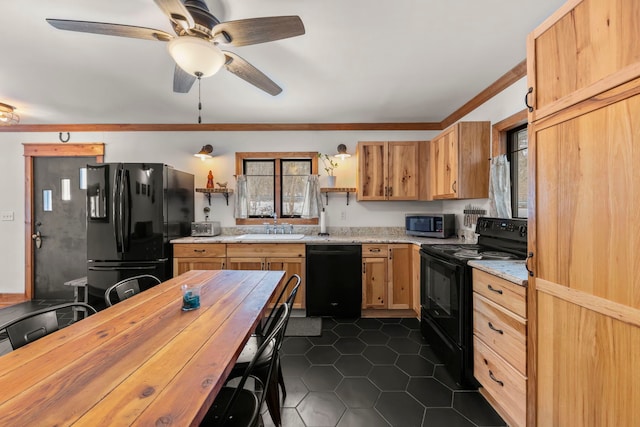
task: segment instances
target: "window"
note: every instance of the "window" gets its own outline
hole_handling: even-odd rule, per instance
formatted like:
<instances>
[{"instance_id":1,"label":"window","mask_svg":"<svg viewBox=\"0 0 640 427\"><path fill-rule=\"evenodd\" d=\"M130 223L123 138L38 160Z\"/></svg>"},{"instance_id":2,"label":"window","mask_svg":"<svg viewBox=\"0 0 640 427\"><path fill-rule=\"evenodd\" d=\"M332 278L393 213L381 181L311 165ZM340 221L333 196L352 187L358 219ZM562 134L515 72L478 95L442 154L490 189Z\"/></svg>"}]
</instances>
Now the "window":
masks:
<instances>
[{"instance_id":1,"label":"window","mask_svg":"<svg viewBox=\"0 0 640 427\"><path fill-rule=\"evenodd\" d=\"M511 192L512 214L514 218L527 218L528 214L528 140L527 125L526 124L507 131L507 155L510 163L511 175Z\"/></svg>"},{"instance_id":2,"label":"window","mask_svg":"<svg viewBox=\"0 0 640 427\"><path fill-rule=\"evenodd\" d=\"M261 224L265 218L272 217L275 212L279 218L286 218L288 223L313 224L317 223L317 219L302 219L301 215L304 201L304 194L309 175L318 173L316 152L291 152L289 153L236 153L236 173L245 175L247 180L247 192L249 200L248 219L237 219L236 224Z\"/></svg>"}]
</instances>

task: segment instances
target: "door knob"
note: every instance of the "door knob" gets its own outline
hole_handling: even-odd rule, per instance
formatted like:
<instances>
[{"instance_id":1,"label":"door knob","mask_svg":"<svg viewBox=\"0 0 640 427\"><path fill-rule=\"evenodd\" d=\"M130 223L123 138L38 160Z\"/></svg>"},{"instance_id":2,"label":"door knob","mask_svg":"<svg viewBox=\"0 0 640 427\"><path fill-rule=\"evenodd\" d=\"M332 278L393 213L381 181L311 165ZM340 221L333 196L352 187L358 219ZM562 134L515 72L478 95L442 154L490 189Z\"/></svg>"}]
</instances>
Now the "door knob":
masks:
<instances>
[{"instance_id":1,"label":"door knob","mask_svg":"<svg viewBox=\"0 0 640 427\"><path fill-rule=\"evenodd\" d=\"M39 230L34 234L31 235L33 241L34 239L35 244L38 249L41 248L42 244L42 236L40 231Z\"/></svg>"}]
</instances>

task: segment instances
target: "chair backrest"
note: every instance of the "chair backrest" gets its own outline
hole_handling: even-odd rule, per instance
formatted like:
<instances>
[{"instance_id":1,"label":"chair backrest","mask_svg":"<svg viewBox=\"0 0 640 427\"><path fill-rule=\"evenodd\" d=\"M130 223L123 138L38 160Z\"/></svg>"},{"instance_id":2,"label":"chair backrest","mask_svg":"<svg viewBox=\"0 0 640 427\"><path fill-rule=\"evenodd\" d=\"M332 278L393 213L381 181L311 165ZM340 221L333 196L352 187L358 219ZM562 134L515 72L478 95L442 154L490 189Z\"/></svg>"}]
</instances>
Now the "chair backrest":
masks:
<instances>
[{"instance_id":1,"label":"chair backrest","mask_svg":"<svg viewBox=\"0 0 640 427\"><path fill-rule=\"evenodd\" d=\"M141 292L141 283L152 283L154 286L162 282L156 277L152 275L140 275L121 280L107 289L104 296L107 307L109 307L118 302L130 297ZM113 296L118 296L116 301ZM116 295L113 295L114 291Z\"/></svg>"},{"instance_id":2,"label":"chair backrest","mask_svg":"<svg viewBox=\"0 0 640 427\"><path fill-rule=\"evenodd\" d=\"M281 290L277 298L276 303L272 309L269 315L263 323L262 329L267 329L272 322L274 313L278 307L282 302L283 296L293 283L293 289L290 290L288 295L285 301L289 307L289 316L291 313L292 305L297 293L299 287L301 282L301 277L297 274L292 274L289 278ZM262 335L264 334L260 333Z\"/></svg>"},{"instance_id":3,"label":"chair backrest","mask_svg":"<svg viewBox=\"0 0 640 427\"><path fill-rule=\"evenodd\" d=\"M284 337L284 331L286 323L290 313L290 307L285 303L278 306L274 314L272 321L265 331L264 339L258 348L250 363L246 368L230 400L221 417L222 420L226 420L226 415L230 408L232 408L239 394L244 387L249 376L251 376L254 368L257 362L264 359L263 353L268 350L272 352L268 369L268 373L262 385L263 389L269 384L271 377L274 373L277 359L275 353L280 346ZM261 408L267 393L262 391L258 407ZM257 382L262 382L255 376L251 377Z\"/></svg>"},{"instance_id":4,"label":"chair backrest","mask_svg":"<svg viewBox=\"0 0 640 427\"><path fill-rule=\"evenodd\" d=\"M30 313L24 314L0 326L0 330L6 330L11 345L14 350L53 332L59 329L56 312L62 309L75 307L86 309L88 313L96 313L96 310L88 304L75 302L56 305L38 310Z\"/></svg>"}]
</instances>

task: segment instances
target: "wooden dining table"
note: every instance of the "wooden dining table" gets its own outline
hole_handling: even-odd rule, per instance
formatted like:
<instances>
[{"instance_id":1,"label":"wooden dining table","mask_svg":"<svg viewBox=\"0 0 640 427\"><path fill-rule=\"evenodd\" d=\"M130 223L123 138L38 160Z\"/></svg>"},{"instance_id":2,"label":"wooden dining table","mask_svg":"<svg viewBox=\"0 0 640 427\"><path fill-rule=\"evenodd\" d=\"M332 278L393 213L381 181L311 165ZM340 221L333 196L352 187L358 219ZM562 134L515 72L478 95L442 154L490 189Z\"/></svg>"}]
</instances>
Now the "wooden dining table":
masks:
<instances>
[{"instance_id":1,"label":"wooden dining table","mask_svg":"<svg viewBox=\"0 0 640 427\"><path fill-rule=\"evenodd\" d=\"M223 385L245 343L261 318L265 308L284 276L282 271L213 271L194 270L185 273L0 357L0 426L129 426L179 426L198 425ZM182 311L182 284L201 285L201 308L191 311Z\"/></svg>"}]
</instances>

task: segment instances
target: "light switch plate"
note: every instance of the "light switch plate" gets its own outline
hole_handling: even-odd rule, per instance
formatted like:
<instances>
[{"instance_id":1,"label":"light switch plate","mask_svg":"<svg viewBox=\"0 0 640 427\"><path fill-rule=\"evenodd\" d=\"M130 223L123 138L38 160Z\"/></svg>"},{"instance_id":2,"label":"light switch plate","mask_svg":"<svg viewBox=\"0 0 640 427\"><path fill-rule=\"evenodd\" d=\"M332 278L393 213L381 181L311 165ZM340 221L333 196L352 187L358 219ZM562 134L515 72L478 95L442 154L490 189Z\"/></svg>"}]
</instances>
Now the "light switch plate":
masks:
<instances>
[{"instance_id":1,"label":"light switch plate","mask_svg":"<svg viewBox=\"0 0 640 427\"><path fill-rule=\"evenodd\" d=\"M12 211L0 211L0 220L3 221L13 221L14 219L14 212Z\"/></svg>"}]
</instances>

